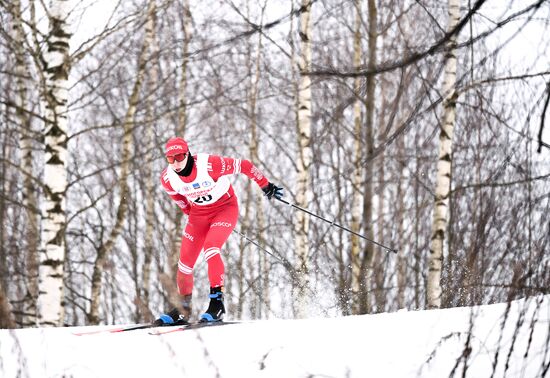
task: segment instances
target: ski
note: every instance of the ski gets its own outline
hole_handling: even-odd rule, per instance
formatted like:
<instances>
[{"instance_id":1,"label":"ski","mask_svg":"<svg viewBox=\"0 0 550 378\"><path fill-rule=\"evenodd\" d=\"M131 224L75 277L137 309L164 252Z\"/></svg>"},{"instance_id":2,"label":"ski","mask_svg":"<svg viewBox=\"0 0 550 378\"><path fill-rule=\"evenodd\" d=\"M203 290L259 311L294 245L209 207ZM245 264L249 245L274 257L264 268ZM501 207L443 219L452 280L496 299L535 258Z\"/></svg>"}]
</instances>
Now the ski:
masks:
<instances>
[{"instance_id":1,"label":"ski","mask_svg":"<svg viewBox=\"0 0 550 378\"><path fill-rule=\"evenodd\" d=\"M152 335L160 335L175 332L182 331L186 329L196 329L211 326L215 326L240 323L229 321L230 322L219 321L215 322L198 322L185 325L175 325L171 324L161 325L156 325L149 323L145 323L126 326L122 326L108 329L90 330L92 331L73 332L72 335L80 336L109 333L118 333L153 328L170 328L168 329L159 330L148 332Z\"/></svg>"},{"instance_id":2,"label":"ski","mask_svg":"<svg viewBox=\"0 0 550 378\"><path fill-rule=\"evenodd\" d=\"M179 327L168 329L164 329L152 330L148 332L151 335L156 335L158 336L167 334L177 332L193 329L197 329L211 327L226 325L233 324L237 324L242 323L237 321L217 321L215 322L201 322L191 323L187 325L177 326Z\"/></svg>"},{"instance_id":3,"label":"ski","mask_svg":"<svg viewBox=\"0 0 550 378\"><path fill-rule=\"evenodd\" d=\"M73 335L80 336L97 334L106 333L117 333L130 331L143 329L160 327L175 326L171 325L160 326L149 323L141 323L143 324L138 324L127 326L115 327L117 328L104 329L88 331L78 332L73 332Z\"/></svg>"}]
</instances>

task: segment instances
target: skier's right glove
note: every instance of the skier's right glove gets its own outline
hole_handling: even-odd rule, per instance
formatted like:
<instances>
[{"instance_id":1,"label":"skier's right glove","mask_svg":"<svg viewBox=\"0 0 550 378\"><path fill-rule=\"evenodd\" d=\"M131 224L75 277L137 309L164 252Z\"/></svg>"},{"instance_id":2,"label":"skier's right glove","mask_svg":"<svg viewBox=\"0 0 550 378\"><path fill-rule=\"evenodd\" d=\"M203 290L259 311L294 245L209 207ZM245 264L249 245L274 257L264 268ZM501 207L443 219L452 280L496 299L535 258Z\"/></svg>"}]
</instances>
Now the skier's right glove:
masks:
<instances>
[{"instance_id":1,"label":"skier's right glove","mask_svg":"<svg viewBox=\"0 0 550 378\"><path fill-rule=\"evenodd\" d=\"M272 183L270 181L266 186L262 188L263 191L265 195L270 201L273 196L277 199L281 199L283 196L283 189L282 187L278 187Z\"/></svg>"}]
</instances>

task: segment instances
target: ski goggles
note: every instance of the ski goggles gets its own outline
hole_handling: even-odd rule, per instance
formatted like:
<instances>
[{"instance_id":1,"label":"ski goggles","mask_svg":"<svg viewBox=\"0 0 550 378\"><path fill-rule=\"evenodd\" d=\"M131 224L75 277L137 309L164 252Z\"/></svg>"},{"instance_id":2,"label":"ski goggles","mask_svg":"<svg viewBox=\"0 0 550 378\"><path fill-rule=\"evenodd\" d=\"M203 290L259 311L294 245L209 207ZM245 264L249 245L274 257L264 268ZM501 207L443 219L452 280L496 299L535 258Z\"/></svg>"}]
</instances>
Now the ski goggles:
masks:
<instances>
[{"instance_id":1,"label":"ski goggles","mask_svg":"<svg viewBox=\"0 0 550 378\"><path fill-rule=\"evenodd\" d=\"M169 156L166 156L166 159L169 164L173 164L175 162L181 162L186 159L187 153L182 153L180 154L173 155Z\"/></svg>"}]
</instances>

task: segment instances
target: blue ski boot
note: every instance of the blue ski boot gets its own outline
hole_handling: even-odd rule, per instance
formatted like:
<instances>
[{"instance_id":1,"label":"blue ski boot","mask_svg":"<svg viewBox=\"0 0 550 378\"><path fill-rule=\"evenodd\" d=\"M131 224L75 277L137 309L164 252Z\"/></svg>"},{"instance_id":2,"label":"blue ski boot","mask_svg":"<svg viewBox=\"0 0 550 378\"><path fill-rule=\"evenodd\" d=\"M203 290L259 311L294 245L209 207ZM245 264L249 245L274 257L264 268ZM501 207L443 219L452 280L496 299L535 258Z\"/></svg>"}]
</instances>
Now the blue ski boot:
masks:
<instances>
[{"instance_id":1,"label":"blue ski boot","mask_svg":"<svg viewBox=\"0 0 550 378\"><path fill-rule=\"evenodd\" d=\"M191 295L182 297L181 308L182 309L174 308L166 314L163 314L157 319L153 322L153 326L160 326L185 325L189 324L189 319L191 312Z\"/></svg>"},{"instance_id":2,"label":"blue ski boot","mask_svg":"<svg viewBox=\"0 0 550 378\"><path fill-rule=\"evenodd\" d=\"M223 315L225 313L225 309L223 299L223 286L218 287L210 288L210 303L208 308L206 312L201 317L200 322L213 322L222 321Z\"/></svg>"}]
</instances>

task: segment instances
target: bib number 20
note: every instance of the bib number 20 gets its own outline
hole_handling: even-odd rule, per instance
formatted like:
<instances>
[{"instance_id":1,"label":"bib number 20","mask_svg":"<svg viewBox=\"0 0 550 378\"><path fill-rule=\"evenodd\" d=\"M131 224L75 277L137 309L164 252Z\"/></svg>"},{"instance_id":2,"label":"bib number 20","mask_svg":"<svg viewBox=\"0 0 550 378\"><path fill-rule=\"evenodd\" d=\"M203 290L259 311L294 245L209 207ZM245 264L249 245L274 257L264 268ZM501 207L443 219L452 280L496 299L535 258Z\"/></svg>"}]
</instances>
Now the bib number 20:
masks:
<instances>
[{"instance_id":1,"label":"bib number 20","mask_svg":"<svg viewBox=\"0 0 550 378\"><path fill-rule=\"evenodd\" d=\"M210 195L206 195L208 196L203 196L199 197L193 201L196 203L201 204L209 202L212 200L212 196Z\"/></svg>"}]
</instances>

